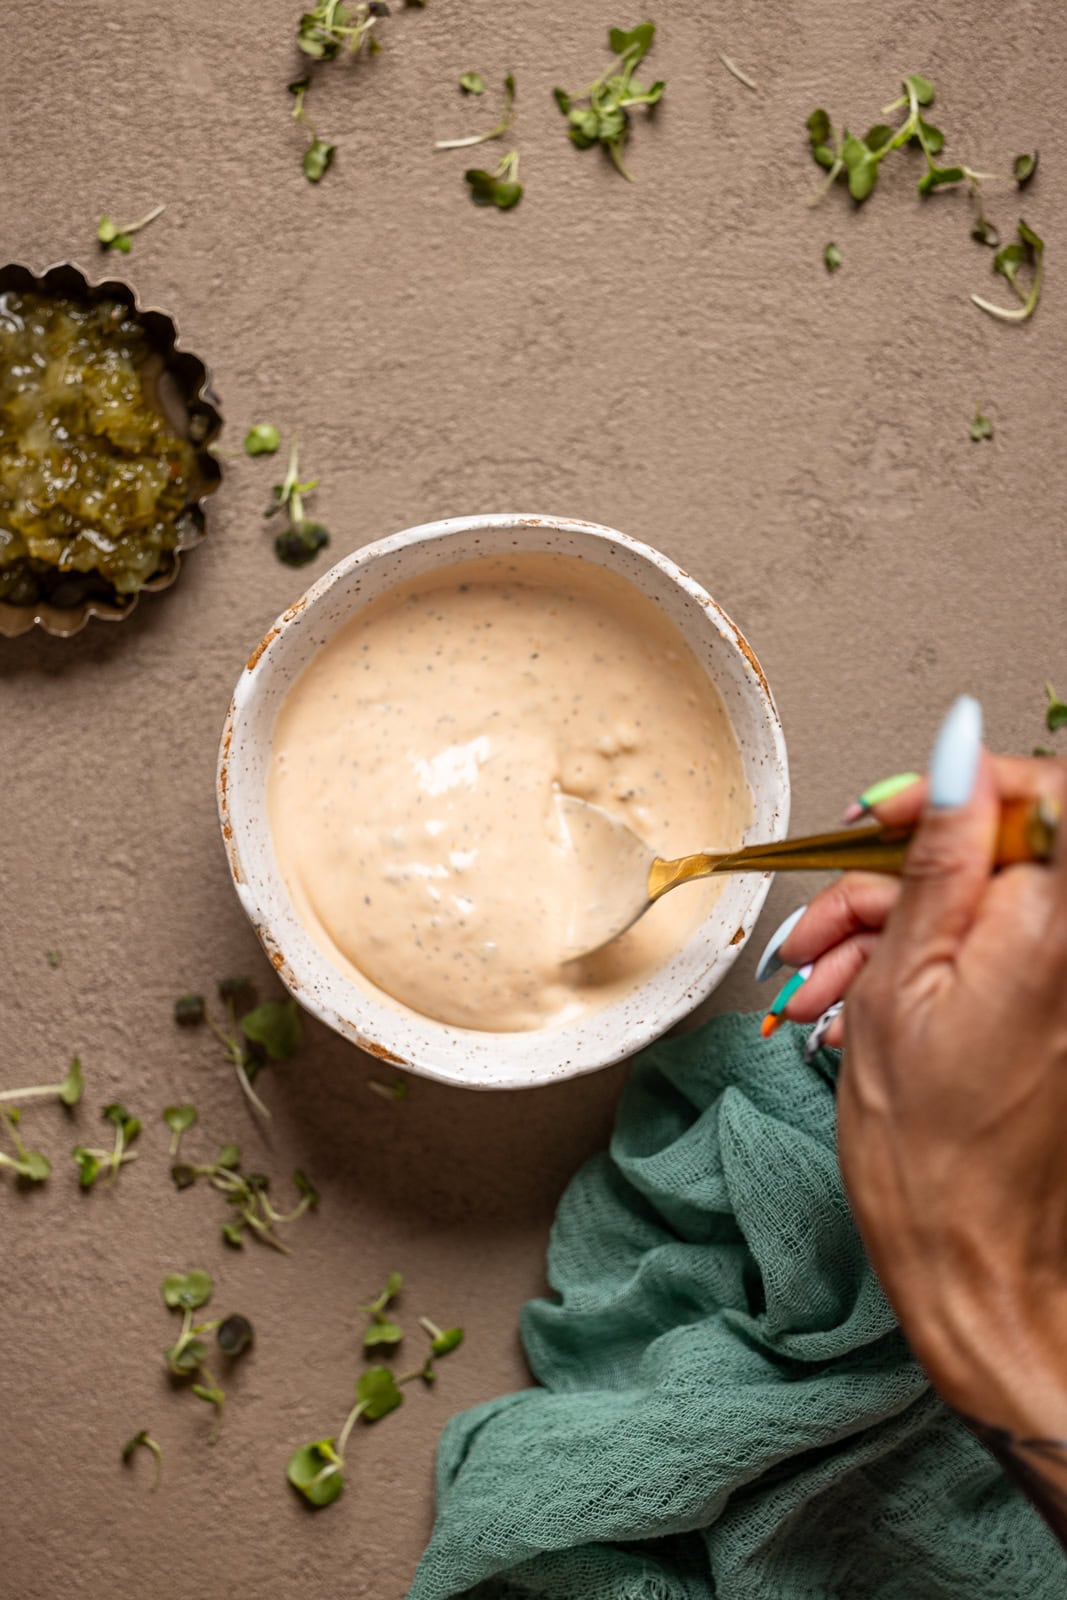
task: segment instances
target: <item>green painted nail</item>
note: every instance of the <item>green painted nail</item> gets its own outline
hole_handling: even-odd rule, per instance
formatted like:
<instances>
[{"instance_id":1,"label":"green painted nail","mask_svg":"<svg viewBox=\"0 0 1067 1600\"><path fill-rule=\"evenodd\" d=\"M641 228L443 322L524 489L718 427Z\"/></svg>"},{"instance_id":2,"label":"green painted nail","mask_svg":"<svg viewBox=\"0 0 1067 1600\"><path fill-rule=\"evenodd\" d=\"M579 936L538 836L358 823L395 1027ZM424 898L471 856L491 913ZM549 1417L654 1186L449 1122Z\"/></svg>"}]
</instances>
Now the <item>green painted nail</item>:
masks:
<instances>
[{"instance_id":1,"label":"green painted nail","mask_svg":"<svg viewBox=\"0 0 1067 1600\"><path fill-rule=\"evenodd\" d=\"M920 781L920 774L912 771L892 776L875 783L863 792L859 799L860 806L867 810L889 799Z\"/></svg>"}]
</instances>

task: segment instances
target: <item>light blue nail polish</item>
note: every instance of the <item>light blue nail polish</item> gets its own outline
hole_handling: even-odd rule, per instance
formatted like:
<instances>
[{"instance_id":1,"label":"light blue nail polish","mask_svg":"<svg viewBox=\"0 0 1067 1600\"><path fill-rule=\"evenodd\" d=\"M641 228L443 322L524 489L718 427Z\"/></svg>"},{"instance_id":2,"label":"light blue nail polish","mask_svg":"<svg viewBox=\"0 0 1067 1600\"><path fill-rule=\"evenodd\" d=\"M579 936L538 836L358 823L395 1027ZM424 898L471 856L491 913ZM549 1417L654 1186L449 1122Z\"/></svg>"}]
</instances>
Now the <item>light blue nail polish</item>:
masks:
<instances>
[{"instance_id":1,"label":"light blue nail polish","mask_svg":"<svg viewBox=\"0 0 1067 1600\"><path fill-rule=\"evenodd\" d=\"M763 982L782 968L784 964L777 953L807 908L803 904L786 918L771 937L759 958L755 971L756 982Z\"/></svg>"},{"instance_id":2,"label":"light blue nail polish","mask_svg":"<svg viewBox=\"0 0 1067 1600\"><path fill-rule=\"evenodd\" d=\"M971 696L961 696L956 700L943 721L932 751L929 774L929 797L931 806L936 809L957 809L968 802L974 789L981 747L983 723L981 704Z\"/></svg>"},{"instance_id":3,"label":"light blue nail polish","mask_svg":"<svg viewBox=\"0 0 1067 1600\"><path fill-rule=\"evenodd\" d=\"M779 1016L790 1000L811 975L813 968L809 963L797 970L783 986L770 1006L768 1015Z\"/></svg>"}]
</instances>

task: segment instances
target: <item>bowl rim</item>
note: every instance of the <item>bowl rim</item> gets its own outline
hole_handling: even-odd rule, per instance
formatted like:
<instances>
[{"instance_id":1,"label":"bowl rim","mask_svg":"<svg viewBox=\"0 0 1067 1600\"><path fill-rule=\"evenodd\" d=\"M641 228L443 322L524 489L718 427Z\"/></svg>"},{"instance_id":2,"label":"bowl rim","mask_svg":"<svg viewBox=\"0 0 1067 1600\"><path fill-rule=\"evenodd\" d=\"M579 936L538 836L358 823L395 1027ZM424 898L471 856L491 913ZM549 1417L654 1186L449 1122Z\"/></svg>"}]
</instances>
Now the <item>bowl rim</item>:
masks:
<instances>
[{"instance_id":1,"label":"bowl rim","mask_svg":"<svg viewBox=\"0 0 1067 1600\"><path fill-rule=\"evenodd\" d=\"M117 298L132 312L143 327L153 331L164 353L166 369L176 374L183 402L190 414L203 419L203 428L194 442L202 481L201 493L186 503L187 523L165 564L121 605L105 596L91 596L74 606L60 607L41 601L18 607L0 599L0 638L15 639L39 627L43 633L56 638L71 638L81 632L92 617L108 623L122 622L136 610L142 593L158 593L171 587L179 576L183 553L195 548L207 536L206 500L219 488L223 475L221 463L209 448L223 430L223 419L209 366L198 356L182 347L180 329L175 315L157 306L143 303L134 285L109 275L94 281L89 272L74 260L54 262L38 273L21 261L0 263L0 295L13 289L44 294L64 293L83 296L90 304L105 298Z\"/></svg>"},{"instance_id":2,"label":"bowl rim","mask_svg":"<svg viewBox=\"0 0 1067 1600\"><path fill-rule=\"evenodd\" d=\"M776 837L785 837L790 813L790 780L785 740L777 707L762 667L744 635L723 609L683 567L654 547L606 525L548 514L489 513L445 518L412 526L363 546L339 560L278 616L248 657L235 687L222 730L216 776L218 813L230 875L240 901L266 953L289 993L309 1012L372 1057L411 1073L456 1086L483 1091L539 1087L601 1070L631 1056L658 1039L705 1000L738 956L759 916L773 880L772 872L755 877L735 939L716 953L698 979L671 1000L656 1004L655 1021L619 1030L614 1043L605 1042L596 1059L578 1063L549 1061L542 1075L494 1068L491 1078L476 1078L392 1048L391 1025L410 1018L445 1038L470 1041L537 1040L549 1056L552 1037L566 1030L549 1028L509 1034L463 1029L404 1011L395 1012L347 979L354 1002L347 1017L318 993L300 958L284 952L271 926L271 913L256 893L242 863L238 831L231 818L234 740L269 674L274 642L354 572L414 546L442 541L456 534L541 527L554 534L585 536L614 545L658 569L701 607L709 622L740 659L742 675L757 698L768 737ZM313 958L333 975L338 971L316 946ZM273 881L284 895L284 884L275 863ZM589 1023L605 1013L596 1011L573 1027Z\"/></svg>"}]
</instances>

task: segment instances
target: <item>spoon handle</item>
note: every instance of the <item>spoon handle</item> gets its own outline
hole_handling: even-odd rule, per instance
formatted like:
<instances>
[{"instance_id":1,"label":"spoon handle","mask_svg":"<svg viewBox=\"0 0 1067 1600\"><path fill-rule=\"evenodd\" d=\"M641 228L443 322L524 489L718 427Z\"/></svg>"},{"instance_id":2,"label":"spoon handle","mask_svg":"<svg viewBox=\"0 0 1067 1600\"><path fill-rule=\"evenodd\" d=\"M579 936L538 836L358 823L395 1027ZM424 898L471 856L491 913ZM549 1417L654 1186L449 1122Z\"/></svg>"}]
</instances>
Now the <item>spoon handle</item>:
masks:
<instances>
[{"instance_id":1,"label":"spoon handle","mask_svg":"<svg viewBox=\"0 0 1067 1600\"><path fill-rule=\"evenodd\" d=\"M699 853L672 861L656 859L649 873L649 896L653 901L681 882L713 875L747 871L858 870L900 874L915 825L893 826L878 824L860 829L851 828L823 834L745 846L726 854ZM1047 862L1054 853L1060 819L1058 803L1046 798L1035 800L1009 800L1002 804L995 849L995 864L1000 867L1021 862Z\"/></svg>"}]
</instances>

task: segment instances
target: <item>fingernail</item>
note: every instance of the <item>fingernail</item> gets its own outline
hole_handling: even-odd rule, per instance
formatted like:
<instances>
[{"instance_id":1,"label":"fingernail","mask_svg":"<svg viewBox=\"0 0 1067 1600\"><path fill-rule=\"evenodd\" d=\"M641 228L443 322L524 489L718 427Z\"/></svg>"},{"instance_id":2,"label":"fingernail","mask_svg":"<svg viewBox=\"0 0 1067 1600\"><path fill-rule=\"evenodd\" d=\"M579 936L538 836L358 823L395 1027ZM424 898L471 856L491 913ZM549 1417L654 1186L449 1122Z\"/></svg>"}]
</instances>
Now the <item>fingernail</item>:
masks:
<instances>
[{"instance_id":1,"label":"fingernail","mask_svg":"<svg viewBox=\"0 0 1067 1600\"><path fill-rule=\"evenodd\" d=\"M764 1039L771 1037L784 1020L782 1013L792 997L810 977L813 967L808 963L792 975L777 994L761 1024L761 1034Z\"/></svg>"},{"instance_id":2,"label":"fingernail","mask_svg":"<svg viewBox=\"0 0 1067 1600\"><path fill-rule=\"evenodd\" d=\"M842 819L846 824L858 820L875 806L908 788L920 780L920 774L909 772L895 775L882 780L870 786L845 811Z\"/></svg>"},{"instance_id":3,"label":"fingernail","mask_svg":"<svg viewBox=\"0 0 1067 1600\"><path fill-rule=\"evenodd\" d=\"M760 957L755 970L756 982L762 982L782 968L785 964L778 955L778 951L798 922L807 908L806 904L800 906L781 923L768 942Z\"/></svg>"},{"instance_id":4,"label":"fingernail","mask_svg":"<svg viewBox=\"0 0 1067 1600\"><path fill-rule=\"evenodd\" d=\"M977 774L981 746L983 721L981 704L971 696L960 696L944 718L931 754L929 796L931 806L936 809L954 809L965 805L972 795Z\"/></svg>"}]
</instances>

